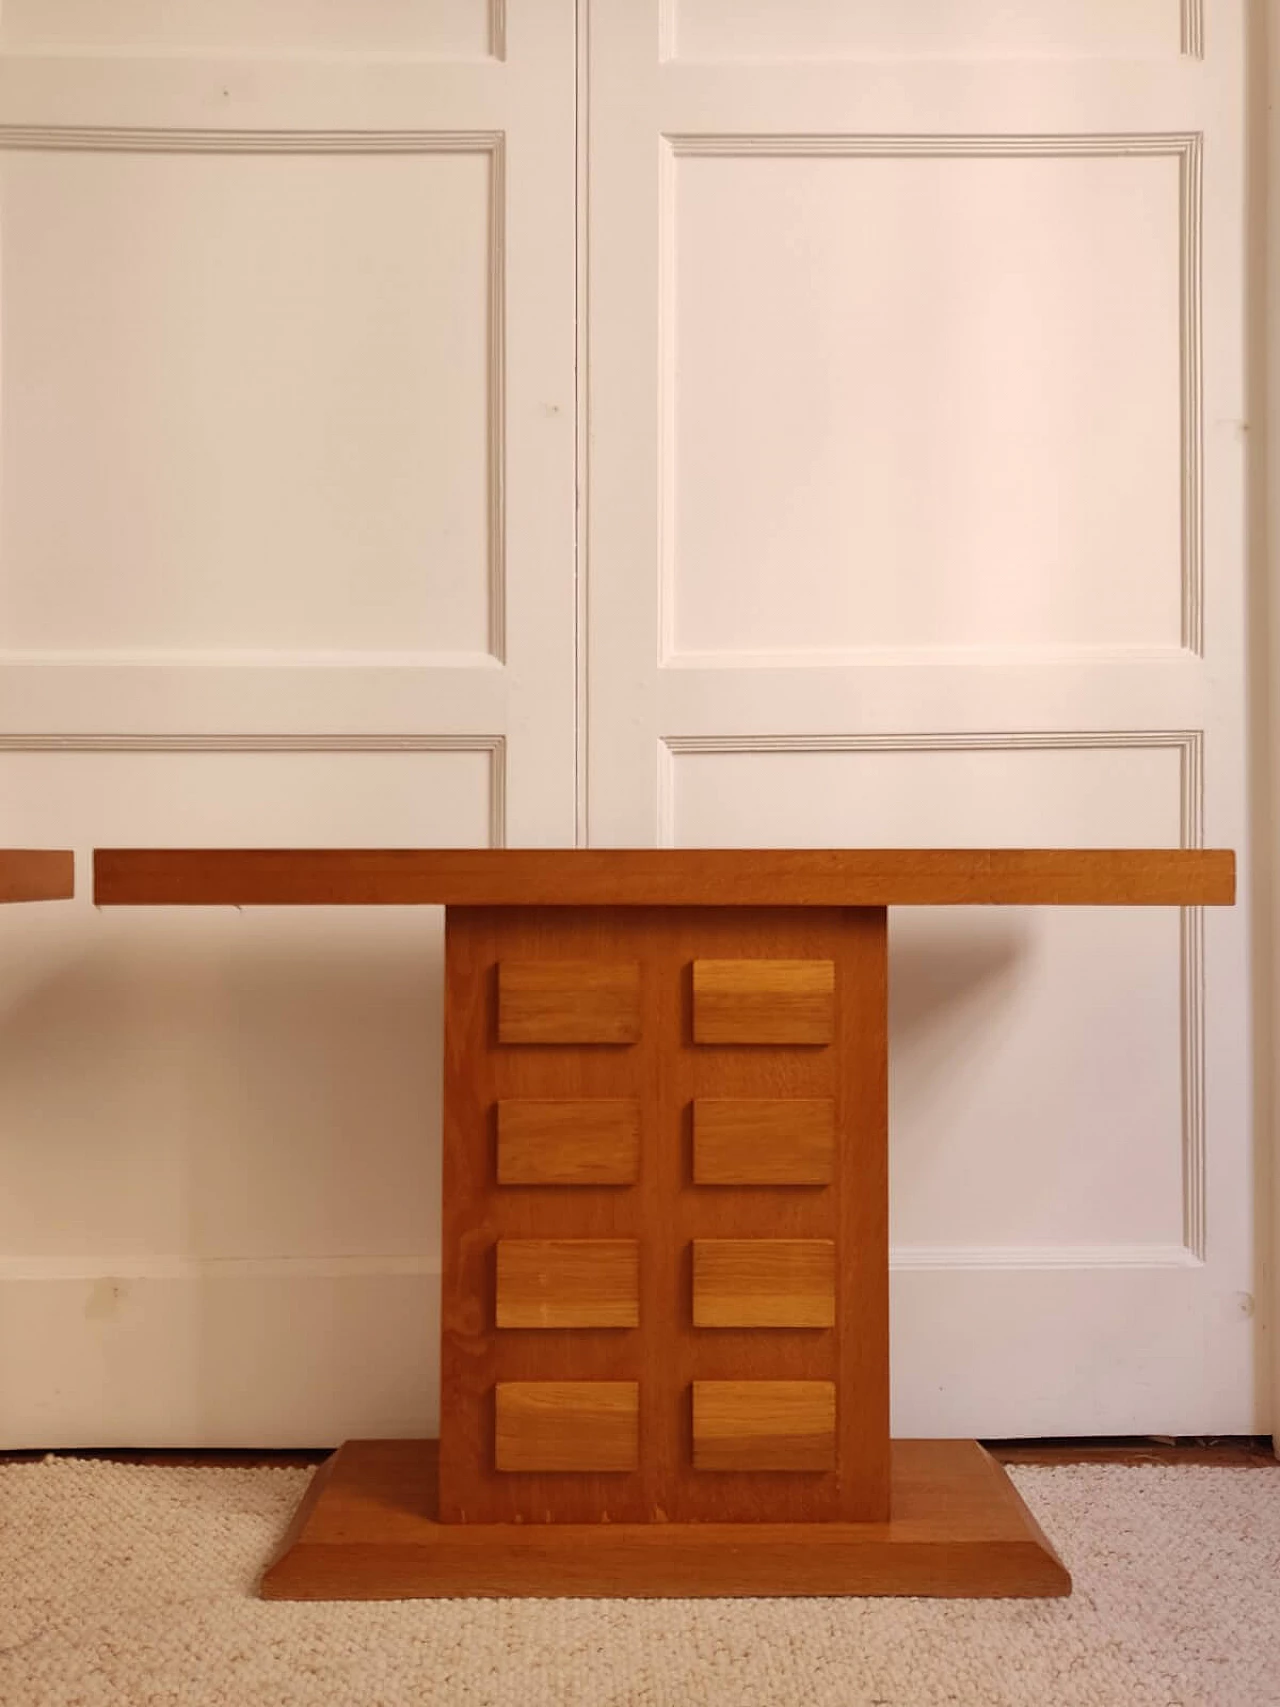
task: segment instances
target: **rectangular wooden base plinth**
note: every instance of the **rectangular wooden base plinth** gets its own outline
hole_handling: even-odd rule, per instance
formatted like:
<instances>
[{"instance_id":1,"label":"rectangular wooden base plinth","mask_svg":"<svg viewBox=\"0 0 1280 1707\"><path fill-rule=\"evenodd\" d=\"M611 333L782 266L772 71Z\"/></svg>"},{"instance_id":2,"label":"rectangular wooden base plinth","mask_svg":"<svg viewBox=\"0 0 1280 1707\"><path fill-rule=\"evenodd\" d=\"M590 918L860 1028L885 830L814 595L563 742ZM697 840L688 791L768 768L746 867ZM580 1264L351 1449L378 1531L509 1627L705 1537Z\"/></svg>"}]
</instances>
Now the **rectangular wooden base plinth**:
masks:
<instances>
[{"instance_id":1,"label":"rectangular wooden base plinth","mask_svg":"<svg viewBox=\"0 0 1280 1707\"><path fill-rule=\"evenodd\" d=\"M893 1451L891 1519L883 1523L440 1524L436 1519L437 1446L435 1441L349 1441L317 1472L279 1552L261 1580L263 1598L333 1600L453 1597L631 1597L857 1595L960 1597L1062 1596L1071 1593L1071 1578L1001 1467L974 1441L895 1441Z\"/></svg>"}]
</instances>

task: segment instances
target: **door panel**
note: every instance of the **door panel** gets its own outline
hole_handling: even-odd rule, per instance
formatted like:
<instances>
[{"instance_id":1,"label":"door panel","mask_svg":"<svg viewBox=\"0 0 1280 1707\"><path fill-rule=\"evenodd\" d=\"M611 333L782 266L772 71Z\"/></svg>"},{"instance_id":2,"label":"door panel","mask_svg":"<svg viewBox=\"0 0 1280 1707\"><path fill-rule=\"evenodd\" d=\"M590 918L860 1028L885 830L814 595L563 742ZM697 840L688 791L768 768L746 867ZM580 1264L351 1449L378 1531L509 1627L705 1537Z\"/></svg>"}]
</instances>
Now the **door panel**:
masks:
<instances>
[{"instance_id":1,"label":"door panel","mask_svg":"<svg viewBox=\"0 0 1280 1707\"><path fill-rule=\"evenodd\" d=\"M589 237L589 823L592 842L616 845L1229 845L1245 851L1242 502L1242 8L1218 7L1206 42L1197 6L882 7L597 0L592 9ZM1200 1432L1256 1429L1245 860L1239 908L1217 916L898 911L891 922L895 1430L900 1433Z\"/></svg>"},{"instance_id":2,"label":"door panel","mask_svg":"<svg viewBox=\"0 0 1280 1707\"><path fill-rule=\"evenodd\" d=\"M441 919L438 910L94 914L88 850L105 845L553 845L574 839L574 10L571 0L536 0L511 24L490 0L405 5L93 7L7 5L0 42L0 300L6 335L0 378L0 830L8 843L76 847L80 898L7 922L1 1038L5 1207L0 1228L0 1445L298 1445L433 1427L438 1329Z\"/></svg>"}]
</instances>

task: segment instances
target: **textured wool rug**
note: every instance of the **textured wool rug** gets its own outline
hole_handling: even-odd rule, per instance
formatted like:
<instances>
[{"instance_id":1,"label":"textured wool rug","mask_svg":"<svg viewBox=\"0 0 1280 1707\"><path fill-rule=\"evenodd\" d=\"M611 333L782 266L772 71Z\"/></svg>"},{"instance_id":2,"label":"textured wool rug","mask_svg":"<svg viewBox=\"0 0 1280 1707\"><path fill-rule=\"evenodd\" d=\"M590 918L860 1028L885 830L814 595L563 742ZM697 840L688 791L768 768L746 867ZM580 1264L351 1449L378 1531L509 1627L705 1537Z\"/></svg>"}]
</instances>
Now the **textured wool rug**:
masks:
<instances>
[{"instance_id":1,"label":"textured wool rug","mask_svg":"<svg viewBox=\"0 0 1280 1707\"><path fill-rule=\"evenodd\" d=\"M573 1702L598 1707L954 1707L1276 1707L1280 1702L1280 1469L1079 1466L1015 1469L1015 1480L1076 1577L1073 1599L1042 1602L949 1602L916 1600L482 1601L335 1604L259 1603L254 1584L307 1481L305 1470L151 1468L64 1459L0 1466L0 1704L9 1707L421 1707L550 1707Z\"/></svg>"}]
</instances>

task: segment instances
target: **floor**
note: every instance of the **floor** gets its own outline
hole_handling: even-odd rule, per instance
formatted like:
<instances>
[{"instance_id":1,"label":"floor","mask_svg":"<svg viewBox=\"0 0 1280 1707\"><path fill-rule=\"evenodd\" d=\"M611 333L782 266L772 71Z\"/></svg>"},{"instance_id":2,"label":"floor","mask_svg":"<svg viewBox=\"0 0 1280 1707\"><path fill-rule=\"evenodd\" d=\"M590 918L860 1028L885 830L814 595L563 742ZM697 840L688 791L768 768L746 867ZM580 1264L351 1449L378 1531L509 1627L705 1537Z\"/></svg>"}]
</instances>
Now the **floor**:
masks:
<instances>
[{"instance_id":1,"label":"floor","mask_svg":"<svg viewBox=\"0 0 1280 1707\"><path fill-rule=\"evenodd\" d=\"M1005 1443L1000 1449L1020 1490L1073 1573L1070 1599L981 1602L836 1598L732 1600L453 1600L368 1603L267 1603L254 1591L321 1454L9 1454L0 1464L0 1702L13 1707L581 1707L1278 1707L1280 1690L1280 1466L1258 1440Z\"/></svg>"}]
</instances>

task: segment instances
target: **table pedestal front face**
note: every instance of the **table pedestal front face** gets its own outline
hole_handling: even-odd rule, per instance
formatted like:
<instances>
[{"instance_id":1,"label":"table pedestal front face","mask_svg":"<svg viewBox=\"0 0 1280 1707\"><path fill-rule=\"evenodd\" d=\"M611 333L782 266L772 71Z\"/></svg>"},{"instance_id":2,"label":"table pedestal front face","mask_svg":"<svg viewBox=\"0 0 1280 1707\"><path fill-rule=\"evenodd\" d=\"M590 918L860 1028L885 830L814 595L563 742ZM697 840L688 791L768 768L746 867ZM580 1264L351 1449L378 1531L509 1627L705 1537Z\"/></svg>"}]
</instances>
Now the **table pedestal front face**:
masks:
<instances>
[{"instance_id":1,"label":"table pedestal front face","mask_svg":"<svg viewBox=\"0 0 1280 1707\"><path fill-rule=\"evenodd\" d=\"M443 1325L439 1513L443 1523L839 1522L886 1519L889 1495L887 1249L886 918L884 909L725 908L449 908L446 965Z\"/></svg>"}]
</instances>

